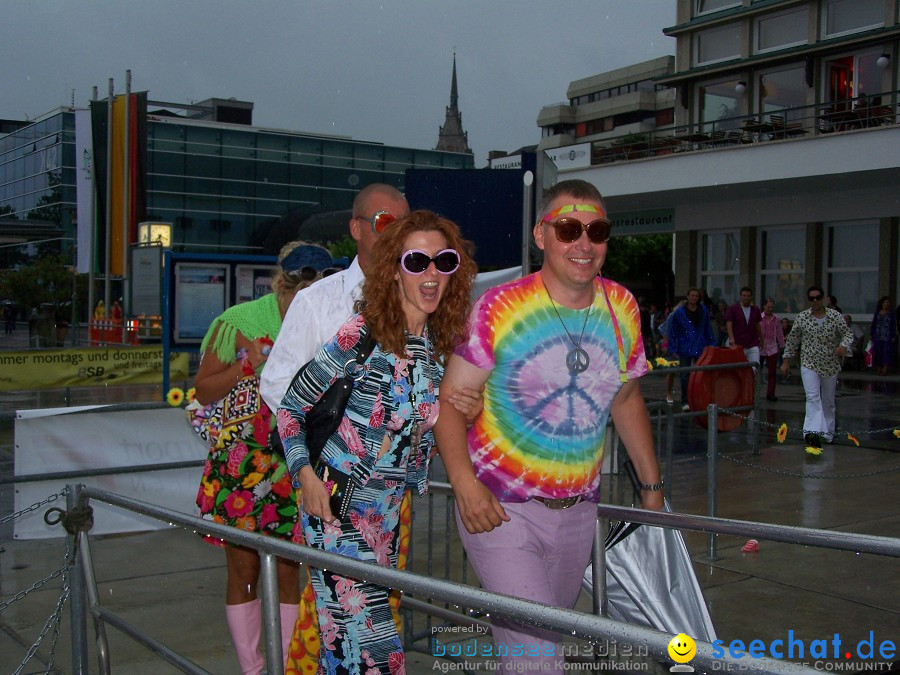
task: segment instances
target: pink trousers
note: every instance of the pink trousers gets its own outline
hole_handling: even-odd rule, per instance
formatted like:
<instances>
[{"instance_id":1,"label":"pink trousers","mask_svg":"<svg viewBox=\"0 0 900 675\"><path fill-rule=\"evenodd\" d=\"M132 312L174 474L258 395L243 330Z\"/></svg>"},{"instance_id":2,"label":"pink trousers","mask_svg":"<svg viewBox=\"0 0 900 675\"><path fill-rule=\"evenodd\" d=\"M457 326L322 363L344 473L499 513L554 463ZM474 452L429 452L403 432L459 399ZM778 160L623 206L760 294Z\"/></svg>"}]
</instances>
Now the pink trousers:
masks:
<instances>
[{"instance_id":1,"label":"pink trousers","mask_svg":"<svg viewBox=\"0 0 900 675\"><path fill-rule=\"evenodd\" d=\"M595 503L582 502L568 509L552 510L539 501L531 500L523 503L501 503L511 520L489 532L472 535L466 531L457 513L457 523L463 544L483 588L491 591L519 597L562 608L572 608L578 597L584 572L590 558L597 512ZM561 636L555 632L526 627L492 617L495 652L502 663L527 663L534 664L529 670L544 672L562 671Z\"/></svg>"}]
</instances>

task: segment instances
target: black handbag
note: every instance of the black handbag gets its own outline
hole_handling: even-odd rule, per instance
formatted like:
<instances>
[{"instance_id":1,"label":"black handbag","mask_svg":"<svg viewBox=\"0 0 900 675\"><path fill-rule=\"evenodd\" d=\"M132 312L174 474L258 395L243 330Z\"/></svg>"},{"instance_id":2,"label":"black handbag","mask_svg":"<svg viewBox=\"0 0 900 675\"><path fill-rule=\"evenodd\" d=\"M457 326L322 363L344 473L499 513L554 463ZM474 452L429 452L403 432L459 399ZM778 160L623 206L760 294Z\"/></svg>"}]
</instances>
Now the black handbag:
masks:
<instances>
[{"instance_id":1,"label":"black handbag","mask_svg":"<svg viewBox=\"0 0 900 675\"><path fill-rule=\"evenodd\" d=\"M315 468L316 475L324 484L329 495L329 506L333 516L341 520L346 518L356 486L353 476L338 470L328 465L324 462L320 462Z\"/></svg>"},{"instance_id":2,"label":"black handbag","mask_svg":"<svg viewBox=\"0 0 900 675\"><path fill-rule=\"evenodd\" d=\"M356 359L347 361L344 367L344 376L336 380L306 414L306 446L308 451L310 464L315 467L327 441L339 427L355 382L361 380L365 372L361 367L372 353L376 342L369 332L360 344ZM358 373L347 370L350 365L357 366Z\"/></svg>"}]
</instances>

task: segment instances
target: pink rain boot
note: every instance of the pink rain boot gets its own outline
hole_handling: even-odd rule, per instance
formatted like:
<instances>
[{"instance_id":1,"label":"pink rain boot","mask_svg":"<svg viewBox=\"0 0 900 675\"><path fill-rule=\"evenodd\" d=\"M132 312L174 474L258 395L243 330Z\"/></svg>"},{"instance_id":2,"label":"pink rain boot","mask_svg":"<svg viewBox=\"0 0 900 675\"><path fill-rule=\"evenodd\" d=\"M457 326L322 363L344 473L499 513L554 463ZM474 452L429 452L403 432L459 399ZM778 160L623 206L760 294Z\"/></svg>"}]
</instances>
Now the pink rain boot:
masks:
<instances>
[{"instance_id":1,"label":"pink rain boot","mask_svg":"<svg viewBox=\"0 0 900 675\"><path fill-rule=\"evenodd\" d=\"M291 604L280 603L280 616L282 649L283 657L286 664L289 655L290 645L296 623L299 613L299 603Z\"/></svg>"},{"instance_id":2,"label":"pink rain boot","mask_svg":"<svg viewBox=\"0 0 900 675\"><path fill-rule=\"evenodd\" d=\"M264 667L264 660L258 649L261 633L261 602L258 598L249 602L236 605L226 605L226 618L243 675L259 675Z\"/></svg>"}]
</instances>

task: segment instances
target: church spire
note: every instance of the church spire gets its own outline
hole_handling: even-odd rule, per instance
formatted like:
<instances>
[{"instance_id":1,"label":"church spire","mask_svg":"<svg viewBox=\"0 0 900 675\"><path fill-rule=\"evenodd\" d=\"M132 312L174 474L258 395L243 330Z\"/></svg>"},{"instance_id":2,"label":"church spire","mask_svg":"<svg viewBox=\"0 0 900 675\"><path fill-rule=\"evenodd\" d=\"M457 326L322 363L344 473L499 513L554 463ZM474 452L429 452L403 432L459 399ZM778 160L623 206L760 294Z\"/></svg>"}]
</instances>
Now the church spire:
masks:
<instances>
[{"instance_id":1,"label":"church spire","mask_svg":"<svg viewBox=\"0 0 900 675\"><path fill-rule=\"evenodd\" d=\"M467 143L467 134L462 127L461 114L458 107L458 96L457 77L455 52L454 51L450 101L450 105L446 108L445 123L439 130L439 139L435 150L473 154Z\"/></svg>"}]
</instances>

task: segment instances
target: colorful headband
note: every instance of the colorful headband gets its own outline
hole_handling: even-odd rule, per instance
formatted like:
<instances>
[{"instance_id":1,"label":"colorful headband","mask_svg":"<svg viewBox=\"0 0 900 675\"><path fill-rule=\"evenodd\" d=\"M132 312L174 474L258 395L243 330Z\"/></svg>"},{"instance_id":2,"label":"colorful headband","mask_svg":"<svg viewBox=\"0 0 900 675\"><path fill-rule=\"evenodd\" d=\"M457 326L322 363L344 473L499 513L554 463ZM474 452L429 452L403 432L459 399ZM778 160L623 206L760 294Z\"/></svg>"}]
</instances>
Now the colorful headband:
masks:
<instances>
[{"instance_id":1,"label":"colorful headband","mask_svg":"<svg viewBox=\"0 0 900 675\"><path fill-rule=\"evenodd\" d=\"M606 214L602 208L592 204L572 204L568 205L565 205L552 211L542 218L542 222L550 222L555 219L558 215L567 213L578 212L591 212L599 214L605 218Z\"/></svg>"}]
</instances>

